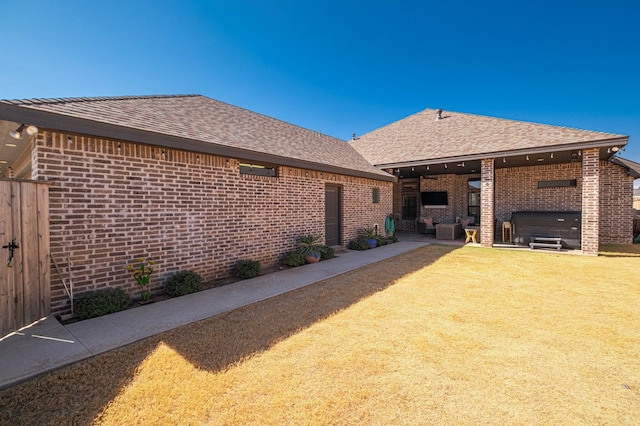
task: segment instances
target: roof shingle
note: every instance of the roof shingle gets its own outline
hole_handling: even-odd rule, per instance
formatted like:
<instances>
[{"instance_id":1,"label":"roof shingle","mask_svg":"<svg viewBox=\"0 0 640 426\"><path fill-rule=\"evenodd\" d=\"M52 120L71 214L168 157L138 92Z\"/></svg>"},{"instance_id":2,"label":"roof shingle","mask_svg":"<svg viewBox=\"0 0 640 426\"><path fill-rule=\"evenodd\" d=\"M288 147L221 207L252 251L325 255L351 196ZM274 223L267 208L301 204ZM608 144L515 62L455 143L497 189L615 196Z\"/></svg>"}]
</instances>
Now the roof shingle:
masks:
<instances>
[{"instance_id":1,"label":"roof shingle","mask_svg":"<svg viewBox=\"0 0 640 426\"><path fill-rule=\"evenodd\" d=\"M389 180L389 175L372 166L347 142L254 112L199 95L160 95L148 96L7 100L0 102L10 105L53 114L186 139L202 143L214 144L244 150L247 154L247 160L251 160L251 152L268 154L286 159L294 159L316 164L361 172Z\"/></svg>"},{"instance_id":2,"label":"roof shingle","mask_svg":"<svg viewBox=\"0 0 640 426\"><path fill-rule=\"evenodd\" d=\"M442 119L436 120L437 110L427 109L366 134L351 143L370 163L380 165L425 160L452 158L463 156L549 147L586 142L623 138L627 136L512 120L447 111L442 113Z\"/></svg>"}]
</instances>

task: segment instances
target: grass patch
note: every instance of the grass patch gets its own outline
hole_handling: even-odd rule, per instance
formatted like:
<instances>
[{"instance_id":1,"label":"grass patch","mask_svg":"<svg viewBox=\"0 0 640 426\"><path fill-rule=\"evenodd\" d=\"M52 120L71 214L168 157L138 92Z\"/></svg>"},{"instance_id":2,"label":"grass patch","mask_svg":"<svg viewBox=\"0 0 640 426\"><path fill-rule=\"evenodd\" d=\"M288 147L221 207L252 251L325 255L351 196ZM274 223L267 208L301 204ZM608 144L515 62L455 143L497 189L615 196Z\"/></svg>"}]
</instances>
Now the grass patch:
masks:
<instances>
[{"instance_id":1,"label":"grass patch","mask_svg":"<svg viewBox=\"0 0 640 426\"><path fill-rule=\"evenodd\" d=\"M533 251L490 250L470 247L458 248L432 245L299 290L159 335L71 366L0 392L1 423L20 424L469 424L589 423L630 424L640 418L640 324L637 317L640 300L637 253L606 247L599 258Z\"/></svg>"}]
</instances>

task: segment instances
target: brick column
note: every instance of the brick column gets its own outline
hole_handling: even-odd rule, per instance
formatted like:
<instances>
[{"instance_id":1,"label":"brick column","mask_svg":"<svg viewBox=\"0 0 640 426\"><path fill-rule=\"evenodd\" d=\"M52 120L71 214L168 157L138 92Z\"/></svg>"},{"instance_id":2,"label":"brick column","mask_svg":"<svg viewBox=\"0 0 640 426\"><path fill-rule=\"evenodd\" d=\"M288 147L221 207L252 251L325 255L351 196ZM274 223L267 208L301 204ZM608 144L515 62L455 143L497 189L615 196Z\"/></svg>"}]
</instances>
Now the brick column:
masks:
<instances>
[{"instance_id":1,"label":"brick column","mask_svg":"<svg viewBox=\"0 0 640 426\"><path fill-rule=\"evenodd\" d=\"M481 159L481 210L480 214L481 218L481 226L480 233L481 245L484 247L492 247L494 239L494 187L495 183L494 172L494 159Z\"/></svg>"},{"instance_id":2,"label":"brick column","mask_svg":"<svg viewBox=\"0 0 640 426\"><path fill-rule=\"evenodd\" d=\"M598 255L599 227L599 148L586 149L582 151L582 229L581 244L583 254L594 255Z\"/></svg>"}]
</instances>

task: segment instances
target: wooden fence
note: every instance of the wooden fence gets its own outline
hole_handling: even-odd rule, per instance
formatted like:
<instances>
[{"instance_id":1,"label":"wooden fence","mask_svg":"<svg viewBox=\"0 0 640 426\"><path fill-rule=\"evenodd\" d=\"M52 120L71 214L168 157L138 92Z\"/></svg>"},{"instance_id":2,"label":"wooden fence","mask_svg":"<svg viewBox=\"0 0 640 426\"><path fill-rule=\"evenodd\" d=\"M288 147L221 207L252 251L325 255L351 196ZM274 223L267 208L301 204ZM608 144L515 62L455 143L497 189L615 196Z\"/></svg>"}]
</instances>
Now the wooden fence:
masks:
<instances>
[{"instance_id":1,"label":"wooden fence","mask_svg":"<svg viewBox=\"0 0 640 426\"><path fill-rule=\"evenodd\" d=\"M32 181L0 179L0 248L0 312L0 338L49 314L50 310L50 273L48 184Z\"/></svg>"}]
</instances>

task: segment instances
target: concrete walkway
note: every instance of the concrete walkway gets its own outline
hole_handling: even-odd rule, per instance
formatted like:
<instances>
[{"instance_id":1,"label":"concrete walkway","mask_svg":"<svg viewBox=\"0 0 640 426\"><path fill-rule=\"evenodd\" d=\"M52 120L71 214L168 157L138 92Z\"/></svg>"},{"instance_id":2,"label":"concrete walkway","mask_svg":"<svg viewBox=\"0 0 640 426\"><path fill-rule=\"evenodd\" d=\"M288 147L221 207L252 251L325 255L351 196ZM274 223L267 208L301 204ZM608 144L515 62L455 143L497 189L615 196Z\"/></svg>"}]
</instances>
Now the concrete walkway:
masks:
<instances>
[{"instance_id":1,"label":"concrete walkway","mask_svg":"<svg viewBox=\"0 0 640 426\"><path fill-rule=\"evenodd\" d=\"M224 286L176 298L166 300L104 316L66 325L60 324L54 317L50 316L5 337L0 340L0 389L12 386L35 376L90 357L140 340L153 335L288 292L409 251L430 243L419 238L414 241L404 241L366 251L347 251L332 260L285 270Z\"/></svg>"}]
</instances>

